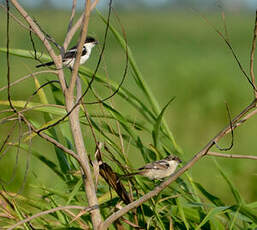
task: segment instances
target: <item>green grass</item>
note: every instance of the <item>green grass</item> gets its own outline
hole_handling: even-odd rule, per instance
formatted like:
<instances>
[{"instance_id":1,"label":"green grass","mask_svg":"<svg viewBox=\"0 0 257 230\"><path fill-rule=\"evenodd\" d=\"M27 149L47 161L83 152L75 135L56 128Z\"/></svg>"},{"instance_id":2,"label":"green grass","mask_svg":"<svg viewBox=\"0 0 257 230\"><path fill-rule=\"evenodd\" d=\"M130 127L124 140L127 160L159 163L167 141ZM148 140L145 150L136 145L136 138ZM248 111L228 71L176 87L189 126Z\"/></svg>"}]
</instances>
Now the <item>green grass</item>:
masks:
<instances>
[{"instance_id":1,"label":"green grass","mask_svg":"<svg viewBox=\"0 0 257 230\"><path fill-rule=\"evenodd\" d=\"M190 11L186 12L160 11L162 12L141 12L120 14L121 21L126 31L128 42L138 66L146 82L152 90L162 109L174 95L176 99L165 110L164 117L178 144L183 149L185 162L189 159L198 151L223 127L227 125L228 121L224 102L228 102L232 116L237 114L247 105L252 95L250 88L225 44L209 25L196 13ZM216 159L221 167L247 203L256 201L257 188L256 169L256 162L248 160ZM235 200L231 192L231 187L226 183L225 176L221 174L211 158L206 158L197 163L189 172L195 181L199 183L208 191L227 204L234 204ZM227 24L231 42L244 66L248 71L250 46L251 42L254 17L253 13L227 13ZM103 64L100 69L101 76L107 71L110 79L119 82L121 78L126 56L113 36L110 32ZM257 118L253 118L235 131L235 145L230 153L256 154L257 145L256 140L256 125ZM56 12L51 14L47 12L33 11L33 15L47 32L56 38L61 43L67 29L62 24L68 21L69 15L65 12ZM30 172L28 181L32 184L45 185L56 190L64 185L61 179L58 183L46 179L54 175L45 167L41 168L42 163L35 157L29 171L36 173L39 178L35 178ZM133 122L135 114L140 122L143 116L138 112L131 114L131 105L124 100L117 97L113 100L117 111L107 110L127 128L127 122L120 116L129 117ZM35 70L36 61L11 56L11 63L16 64L11 73L12 81ZM12 22L11 27L11 48L31 49L28 33ZM12 89L13 98L23 100L32 94L35 86L33 81L27 81ZM89 32L102 42L105 25L97 15L93 15L90 22ZM149 103L134 82L131 67L124 84L125 88L139 98L149 107ZM128 154L133 168L141 166L144 162L139 152L134 146L130 146ZM211 23L222 29L221 15L214 13L209 13L205 15ZM5 72L6 74L4 54L0 54L0 59L2 80L0 86L6 85ZM214 215L225 210L218 208L209 209L208 215L198 223L199 227ZM180 208L185 201L179 198L176 202L179 210L171 210L180 214L181 218L185 222L184 210ZM109 95L110 91L99 83L95 87L100 96ZM86 65L90 68L94 68L99 51L95 50L94 55ZM32 145L33 149L45 149L45 142L39 139ZM143 144L147 147L153 142L150 135L142 135ZM54 162L58 162L53 156L54 148L48 150L41 154L51 158ZM43 123L43 119L36 111L29 115L39 122ZM93 140L86 137L86 142L89 146L89 152L94 152ZM0 169L10 160L14 161L14 156L0 160ZM223 146L228 146L230 142L230 136L219 143ZM46 89L50 102L54 103L54 96L50 93L50 89ZM88 107L91 112L98 113L99 106ZM26 193L31 194L36 190L26 186ZM6 92L0 92L0 99L6 100ZM10 176L10 171L4 169L5 180ZM1 128L1 133L6 131L9 127L4 124ZM10 184L10 189L14 191L19 186L18 182L16 186ZM0 26L1 35L5 33L3 22ZM138 134L132 130L127 130L132 137ZM5 42L1 40L0 47L4 46ZM40 82L44 82L44 77L39 77ZM98 134L99 139L104 139L102 135ZM19 181L23 179L18 172ZM88 130L84 137L90 135ZM62 128L68 129L65 123ZM147 122L147 128L151 128ZM37 97L34 101L39 102ZM113 23L118 27L117 23Z\"/></svg>"}]
</instances>

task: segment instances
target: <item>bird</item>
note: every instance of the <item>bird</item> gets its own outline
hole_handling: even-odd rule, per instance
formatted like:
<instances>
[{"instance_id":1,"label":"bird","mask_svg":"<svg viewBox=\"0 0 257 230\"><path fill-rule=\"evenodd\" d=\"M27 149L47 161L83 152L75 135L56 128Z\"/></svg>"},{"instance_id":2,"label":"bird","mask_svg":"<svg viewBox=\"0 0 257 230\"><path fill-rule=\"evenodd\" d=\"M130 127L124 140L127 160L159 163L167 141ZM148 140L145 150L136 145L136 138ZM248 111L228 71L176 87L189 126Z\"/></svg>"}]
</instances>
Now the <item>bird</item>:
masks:
<instances>
[{"instance_id":1,"label":"bird","mask_svg":"<svg viewBox=\"0 0 257 230\"><path fill-rule=\"evenodd\" d=\"M182 162L180 158L176 156L172 155L170 155L165 158L161 160L149 163L142 167L137 170L137 172L121 176L124 177L130 177L136 175L140 175L148 178L151 180L161 180L164 178L169 176L174 173L178 165Z\"/></svg>"},{"instance_id":2,"label":"bird","mask_svg":"<svg viewBox=\"0 0 257 230\"><path fill-rule=\"evenodd\" d=\"M87 36L82 49L82 52L80 60L80 65L85 63L89 58L91 53L92 48L97 44L98 44L98 41L94 38L90 36ZM72 69L76 58L77 53L77 49L78 43L77 45L66 51L64 55L62 60L63 62L63 66L66 66ZM43 63L36 66L36 68L42 67L45 66L49 66L54 65L54 62L52 60L51 62Z\"/></svg>"}]
</instances>

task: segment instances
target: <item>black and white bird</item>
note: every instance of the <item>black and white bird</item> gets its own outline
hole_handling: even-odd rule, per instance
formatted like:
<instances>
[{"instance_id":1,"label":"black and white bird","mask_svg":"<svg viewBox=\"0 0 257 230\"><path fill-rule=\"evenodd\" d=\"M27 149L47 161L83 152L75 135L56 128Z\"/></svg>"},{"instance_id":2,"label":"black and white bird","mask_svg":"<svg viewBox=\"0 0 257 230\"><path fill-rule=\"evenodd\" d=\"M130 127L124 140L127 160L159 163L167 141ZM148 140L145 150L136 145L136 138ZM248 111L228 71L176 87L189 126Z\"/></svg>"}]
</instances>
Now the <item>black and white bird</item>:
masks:
<instances>
[{"instance_id":1,"label":"black and white bird","mask_svg":"<svg viewBox=\"0 0 257 230\"><path fill-rule=\"evenodd\" d=\"M148 178L152 180L159 180L169 176L173 173L174 173L178 165L182 162L179 157L171 155L170 155L165 158L161 160L149 163L142 167L138 169L138 172L133 173L122 176L123 177L129 177L135 175L141 175Z\"/></svg>"},{"instance_id":2,"label":"black and white bird","mask_svg":"<svg viewBox=\"0 0 257 230\"><path fill-rule=\"evenodd\" d=\"M87 37L83 46L82 53L80 60L80 65L85 63L88 59L90 56L92 49L98 42L95 38L88 36ZM63 57L63 66L68 66L66 67L72 68L74 64L76 58L77 52L77 45L73 47L66 52ZM43 63L36 66L37 68L45 66L49 66L54 65L54 62L52 60L51 62Z\"/></svg>"}]
</instances>

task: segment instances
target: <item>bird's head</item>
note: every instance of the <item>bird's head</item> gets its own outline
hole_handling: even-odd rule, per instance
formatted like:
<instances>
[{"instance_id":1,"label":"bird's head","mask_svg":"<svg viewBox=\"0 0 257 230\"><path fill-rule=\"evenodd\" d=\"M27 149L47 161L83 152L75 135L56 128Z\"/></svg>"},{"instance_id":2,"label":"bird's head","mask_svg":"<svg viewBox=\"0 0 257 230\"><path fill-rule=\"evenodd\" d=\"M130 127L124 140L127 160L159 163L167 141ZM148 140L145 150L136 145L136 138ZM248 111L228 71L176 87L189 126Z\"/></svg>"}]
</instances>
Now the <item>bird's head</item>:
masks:
<instances>
[{"instance_id":1,"label":"bird's head","mask_svg":"<svg viewBox=\"0 0 257 230\"><path fill-rule=\"evenodd\" d=\"M87 36L86 41L85 39L85 44L91 44L95 45L98 44L98 41L94 38L90 36Z\"/></svg>"}]
</instances>

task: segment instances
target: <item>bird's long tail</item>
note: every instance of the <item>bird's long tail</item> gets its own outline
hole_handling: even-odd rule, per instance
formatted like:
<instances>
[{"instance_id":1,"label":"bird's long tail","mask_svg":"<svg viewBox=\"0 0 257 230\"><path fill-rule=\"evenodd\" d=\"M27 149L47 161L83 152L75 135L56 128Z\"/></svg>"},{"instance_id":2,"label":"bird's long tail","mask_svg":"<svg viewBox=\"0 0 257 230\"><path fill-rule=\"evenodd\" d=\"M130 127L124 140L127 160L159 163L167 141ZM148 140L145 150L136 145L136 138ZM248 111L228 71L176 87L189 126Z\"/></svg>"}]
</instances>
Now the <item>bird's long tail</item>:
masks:
<instances>
[{"instance_id":1,"label":"bird's long tail","mask_svg":"<svg viewBox=\"0 0 257 230\"><path fill-rule=\"evenodd\" d=\"M124 179L137 175L141 174L139 173L141 172L133 172L135 173L131 173L123 175L122 175L118 178L122 180L123 179Z\"/></svg>"},{"instance_id":2,"label":"bird's long tail","mask_svg":"<svg viewBox=\"0 0 257 230\"><path fill-rule=\"evenodd\" d=\"M52 60L51 62L43 63L36 66L36 68L42 67L45 66L50 66L54 64L54 63Z\"/></svg>"}]
</instances>

